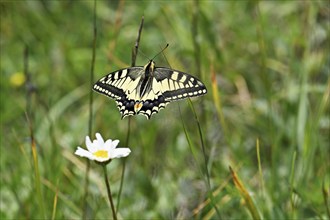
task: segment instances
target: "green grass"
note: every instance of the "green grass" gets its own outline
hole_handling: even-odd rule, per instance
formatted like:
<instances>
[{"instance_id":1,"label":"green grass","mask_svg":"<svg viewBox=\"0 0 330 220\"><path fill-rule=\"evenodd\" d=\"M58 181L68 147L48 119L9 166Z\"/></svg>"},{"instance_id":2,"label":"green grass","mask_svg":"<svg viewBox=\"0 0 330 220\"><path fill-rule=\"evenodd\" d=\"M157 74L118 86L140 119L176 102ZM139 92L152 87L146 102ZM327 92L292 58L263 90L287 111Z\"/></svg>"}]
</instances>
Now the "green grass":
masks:
<instances>
[{"instance_id":1,"label":"green grass","mask_svg":"<svg viewBox=\"0 0 330 220\"><path fill-rule=\"evenodd\" d=\"M193 110L188 100L172 103L148 120L143 116L131 117L129 144L132 152L126 160L125 175L118 213L118 219L251 219L260 216L264 219L330 219L330 194L330 109L329 105L330 83L329 29L330 3L324 0L306 1L119 1L97 1L96 16L97 36L96 40L95 81L104 75L117 69L130 66L132 49L135 43L141 19L145 18L139 48L150 59L169 43L169 49L155 59L157 66L167 66L190 73L201 79L209 89L206 96L192 99ZM0 1L1 35L0 43L1 93L0 215L0 219L33 219L37 218L70 219L81 219L85 212L86 218L103 219L112 216L101 166L90 163L87 205L84 209L85 160L73 154L78 145L85 147L84 138L88 135L90 78L93 38L93 1ZM120 139L119 146L126 147L128 119L121 119L114 101L95 93L93 97L92 134L99 131L105 138ZM115 206L117 202L123 165L122 159L112 161L107 167L108 175ZM28 47L27 67L31 80L24 80L24 49ZM149 61L140 52L135 63L141 67ZM35 140L35 148L31 147L30 126Z\"/></svg>"}]
</instances>

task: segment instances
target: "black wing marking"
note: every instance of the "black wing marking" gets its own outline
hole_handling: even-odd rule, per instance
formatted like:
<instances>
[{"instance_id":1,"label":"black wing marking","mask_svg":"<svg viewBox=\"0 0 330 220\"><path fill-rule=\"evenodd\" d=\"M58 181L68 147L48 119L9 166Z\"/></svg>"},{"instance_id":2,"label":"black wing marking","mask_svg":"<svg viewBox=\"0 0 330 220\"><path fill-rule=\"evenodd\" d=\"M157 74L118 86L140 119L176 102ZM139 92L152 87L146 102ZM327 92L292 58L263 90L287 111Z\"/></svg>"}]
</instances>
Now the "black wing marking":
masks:
<instances>
[{"instance_id":1,"label":"black wing marking","mask_svg":"<svg viewBox=\"0 0 330 220\"><path fill-rule=\"evenodd\" d=\"M118 107L123 118L129 115L141 114L146 116L148 120L153 114L158 113L161 109L165 108L168 103L164 98L163 96L159 96L155 99L151 100L145 100L141 101L137 100L131 100L126 98L118 99L116 101Z\"/></svg>"}]
</instances>

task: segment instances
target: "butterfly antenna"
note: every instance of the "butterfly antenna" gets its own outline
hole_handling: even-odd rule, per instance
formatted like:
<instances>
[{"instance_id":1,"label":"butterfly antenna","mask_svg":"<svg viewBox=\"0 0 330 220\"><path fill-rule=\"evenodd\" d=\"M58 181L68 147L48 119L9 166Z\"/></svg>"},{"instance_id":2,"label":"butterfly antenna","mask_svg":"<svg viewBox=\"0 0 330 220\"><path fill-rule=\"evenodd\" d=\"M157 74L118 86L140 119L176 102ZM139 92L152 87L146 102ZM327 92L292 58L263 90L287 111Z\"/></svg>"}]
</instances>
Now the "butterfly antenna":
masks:
<instances>
[{"instance_id":1,"label":"butterfly antenna","mask_svg":"<svg viewBox=\"0 0 330 220\"><path fill-rule=\"evenodd\" d=\"M138 49L139 53L143 55L143 56L149 60L151 59L146 55L144 55L146 54L141 51L143 50Z\"/></svg>"},{"instance_id":2,"label":"butterfly antenna","mask_svg":"<svg viewBox=\"0 0 330 220\"><path fill-rule=\"evenodd\" d=\"M163 52L162 54L166 62L169 66L171 68L172 68L169 62L168 61L168 60L165 54Z\"/></svg>"},{"instance_id":3,"label":"butterfly antenna","mask_svg":"<svg viewBox=\"0 0 330 220\"><path fill-rule=\"evenodd\" d=\"M151 59L153 60L166 49L168 49L166 48L170 45L167 43L165 47Z\"/></svg>"}]
</instances>

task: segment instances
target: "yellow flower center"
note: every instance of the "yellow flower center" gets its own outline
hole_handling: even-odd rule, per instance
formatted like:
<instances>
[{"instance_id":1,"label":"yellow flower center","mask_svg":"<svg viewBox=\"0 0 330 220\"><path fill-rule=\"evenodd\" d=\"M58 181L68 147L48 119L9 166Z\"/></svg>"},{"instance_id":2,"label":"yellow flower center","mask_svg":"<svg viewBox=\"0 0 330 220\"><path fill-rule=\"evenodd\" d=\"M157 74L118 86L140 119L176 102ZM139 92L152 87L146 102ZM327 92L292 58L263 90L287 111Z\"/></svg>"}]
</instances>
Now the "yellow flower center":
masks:
<instances>
[{"instance_id":1,"label":"yellow flower center","mask_svg":"<svg viewBox=\"0 0 330 220\"><path fill-rule=\"evenodd\" d=\"M104 150L100 150L95 152L94 151L93 155L100 158L108 158L108 151Z\"/></svg>"}]
</instances>

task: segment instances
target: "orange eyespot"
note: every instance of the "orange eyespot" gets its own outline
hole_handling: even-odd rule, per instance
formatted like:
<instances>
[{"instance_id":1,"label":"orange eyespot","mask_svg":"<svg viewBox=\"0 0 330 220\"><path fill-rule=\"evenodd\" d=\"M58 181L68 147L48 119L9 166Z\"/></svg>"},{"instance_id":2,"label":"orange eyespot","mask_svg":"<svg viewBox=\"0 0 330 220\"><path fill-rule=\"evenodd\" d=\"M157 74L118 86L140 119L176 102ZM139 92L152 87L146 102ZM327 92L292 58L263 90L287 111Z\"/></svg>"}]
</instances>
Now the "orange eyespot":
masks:
<instances>
[{"instance_id":1,"label":"orange eyespot","mask_svg":"<svg viewBox=\"0 0 330 220\"><path fill-rule=\"evenodd\" d=\"M134 111L137 112L142 108L143 104L142 102L137 102L134 106Z\"/></svg>"}]
</instances>

